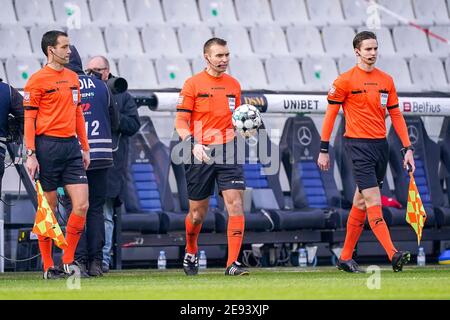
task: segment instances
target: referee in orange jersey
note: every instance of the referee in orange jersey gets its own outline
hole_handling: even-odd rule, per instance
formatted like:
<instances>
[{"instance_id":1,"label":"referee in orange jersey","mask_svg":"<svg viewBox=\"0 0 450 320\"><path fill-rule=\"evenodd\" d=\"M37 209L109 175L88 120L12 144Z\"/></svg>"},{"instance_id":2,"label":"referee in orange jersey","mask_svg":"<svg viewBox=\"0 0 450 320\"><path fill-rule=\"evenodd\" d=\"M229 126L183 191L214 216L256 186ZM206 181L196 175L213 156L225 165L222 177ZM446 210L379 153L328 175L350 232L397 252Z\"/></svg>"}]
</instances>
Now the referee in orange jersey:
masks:
<instances>
[{"instance_id":1,"label":"referee in orange jersey","mask_svg":"<svg viewBox=\"0 0 450 320\"><path fill-rule=\"evenodd\" d=\"M219 192L223 197L228 214L228 259L225 274L237 276L249 274L237 260L240 252L244 231L243 191L245 186L242 164L237 163L236 141L231 119L233 110L240 104L241 90L237 80L225 73L229 62L229 51L225 39L213 38L204 43L204 57L207 63L206 69L190 78L185 83L179 97L175 126L180 138L192 146L192 154L191 161L185 165L189 202L189 212L185 219L186 229L186 251L183 263L183 267L186 275L196 275L198 271L197 241L203 221L208 211L209 197L214 192L215 182L217 181Z\"/></svg>"},{"instance_id":2,"label":"referee in orange jersey","mask_svg":"<svg viewBox=\"0 0 450 320\"><path fill-rule=\"evenodd\" d=\"M89 148L84 119L80 103L80 90L78 77L76 73L64 67L69 61L70 52L68 35L60 31L48 31L43 35L41 43L42 49L47 58L47 65L30 77L24 89L25 127L25 141L27 149L27 157L26 166L32 178L38 172L44 194L54 212L57 206L57 195L56 191L59 186L64 186L70 196L73 207L66 228L66 239L69 247L64 250L62 258L64 274L54 266L52 255L52 239L39 236L38 240L44 266L44 279L58 278L62 276L73 272L74 254L80 237L85 225L85 218L88 207L88 188L86 170L90 163Z\"/></svg>"},{"instance_id":3,"label":"referee in orange jersey","mask_svg":"<svg viewBox=\"0 0 450 320\"><path fill-rule=\"evenodd\" d=\"M392 243L389 231L382 215L381 196L380 190L387 169L389 148L386 138L385 116L387 111L391 118L394 128L407 152L404 157L404 166L409 165L415 170L413 152L404 119L399 109L397 94L392 77L375 67L378 51L378 45L376 35L368 31L364 31L357 34L353 40L353 47L358 60L357 65L348 71L340 75L334 82L328 94L328 106L323 125L321 139L321 149L318 159L318 165L321 170L328 170L330 166L330 159L328 153L329 141L337 114L341 104L346 121L345 134L345 147L347 156L351 158L353 166L353 172L357 187L354 195L353 204L348 218L346 236L343 250L338 261L338 268L347 272L361 272L357 264L352 258L352 254L363 228L367 215L370 226L376 237L385 250L395 272L401 271L403 267L410 259L410 253L397 250Z\"/></svg>"}]
</instances>

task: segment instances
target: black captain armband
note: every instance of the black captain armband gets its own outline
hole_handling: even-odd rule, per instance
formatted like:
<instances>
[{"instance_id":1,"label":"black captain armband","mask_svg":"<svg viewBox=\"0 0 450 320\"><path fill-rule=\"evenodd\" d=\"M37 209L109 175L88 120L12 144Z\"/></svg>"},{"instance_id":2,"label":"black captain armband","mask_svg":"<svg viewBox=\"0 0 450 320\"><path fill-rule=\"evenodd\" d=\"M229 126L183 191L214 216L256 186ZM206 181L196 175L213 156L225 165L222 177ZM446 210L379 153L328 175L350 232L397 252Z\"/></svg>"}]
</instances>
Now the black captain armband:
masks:
<instances>
[{"instance_id":1,"label":"black captain armband","mask_svg":"<svg viewBox=\"0 0 450 320\"><path fill-rule=\"evenodd\" d=\"M321 141L320 144L320 152L323 153L328 153L329 147L329 142L327 141Z\"/></svg>"}]
</instances>

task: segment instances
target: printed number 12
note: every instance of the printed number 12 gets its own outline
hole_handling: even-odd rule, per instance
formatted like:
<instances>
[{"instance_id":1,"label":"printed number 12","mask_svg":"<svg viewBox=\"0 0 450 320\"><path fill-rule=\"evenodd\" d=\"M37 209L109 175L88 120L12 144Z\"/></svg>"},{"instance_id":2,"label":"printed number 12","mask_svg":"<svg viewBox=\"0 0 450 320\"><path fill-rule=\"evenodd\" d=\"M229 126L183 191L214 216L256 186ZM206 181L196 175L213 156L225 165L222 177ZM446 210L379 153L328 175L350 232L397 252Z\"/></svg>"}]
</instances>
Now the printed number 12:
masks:
<instances>
[{"instance_id":1,"label":"printed number 12","mask_svg":"<svg viewBox=\"0 0 450 320\"><path fill-rule=\"evenodd\" d=\"M85 123L87 135L90 136L98 136L99 134L98 130L99 128L99 122L98 120L94 120L91 124L92 130L90 135L89 134L89 123L86 121Z\"/></svg>"}]
</instances>

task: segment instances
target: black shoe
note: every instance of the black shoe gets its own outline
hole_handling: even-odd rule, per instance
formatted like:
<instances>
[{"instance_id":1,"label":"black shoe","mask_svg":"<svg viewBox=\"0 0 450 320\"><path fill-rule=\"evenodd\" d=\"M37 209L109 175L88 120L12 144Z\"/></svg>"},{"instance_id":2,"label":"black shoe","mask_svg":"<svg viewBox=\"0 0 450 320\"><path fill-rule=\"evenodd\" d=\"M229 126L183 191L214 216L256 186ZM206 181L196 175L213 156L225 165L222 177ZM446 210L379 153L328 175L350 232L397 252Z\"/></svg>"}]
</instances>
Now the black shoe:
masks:
<instances>
[{"instance_id":1,"label":"black shoe","mask_svg":"<svg viewBox=\"0 0 450 320\"><path fill-rule=\"evenodd\" d=\"M350 273L364 273L364 272L353 259L348 260L344 260L338 259L337 264L337 268L340 270Z\"/></svg>"},{"instance_id":2,"label":"black shoe","mask_svg":"<svg viewBox=\"0 0 450 320\"><path fill-rule=\"evenodd\" d=\"M403 265L407 264L410 260L410 252L406 251L399 251L395 253L392 258L392 267L394 272L398 272L402 271Z\"/></svg>"},{"instance_id":3,"label":"black shoe","mask_svg":"<svg viewBox=\"0 0 450 320\"><path fill-rule=\"evenodd\" d=\"M249 271L242 268L242 264L237 261L235 261L226 269L225 274L225 275L240 276L249 275Z\"/></svg>"},{"instance_id":4,"label":"black shoe","mask_svg":"<svg viewBox=\"0 0 450 320\"><path fill-rule=\"evenodd\" d=\"M66 276L70 276L78 274L82 278L88 278L90 277L86 270L86 269L85 265L82 264L77 261L75 261L69 264L64 264L62 265L62 269Z\"/></svg>"},{"instance_id":5,"label":"black shoe","mask_svg":"<svg viewBox=\"0 0 450 320\"><path fill-rule=\"evenodd\" d=\"M43 274L43 279L48 280L52 280L61 279L65 278L65 274L58 269L53 267L49 267Z\"/></svg>"},{"instance_id":6,"label":"black shoe","mask_svg":"<svg viewBox=\"0 0 450 320\"><path fill-rule=\"evenodd\" d=\"M95 277L99 277L103 276L102 265L102 261L100 260L94 260L90 262L88 272L89 276Z\"/></svg>"},{"instance_id":7,"label":"black shoe","mask_svg":"<svg viewBox=\"0 0 450 320\"><path fill-rule=\"evenodd\" d=\"M186 253L185 254L183 262L183 269L186 275L189 276L194 276L198 274L199 267L198 258L196 254L192 254Z\"/></svg>"}]
</instances>

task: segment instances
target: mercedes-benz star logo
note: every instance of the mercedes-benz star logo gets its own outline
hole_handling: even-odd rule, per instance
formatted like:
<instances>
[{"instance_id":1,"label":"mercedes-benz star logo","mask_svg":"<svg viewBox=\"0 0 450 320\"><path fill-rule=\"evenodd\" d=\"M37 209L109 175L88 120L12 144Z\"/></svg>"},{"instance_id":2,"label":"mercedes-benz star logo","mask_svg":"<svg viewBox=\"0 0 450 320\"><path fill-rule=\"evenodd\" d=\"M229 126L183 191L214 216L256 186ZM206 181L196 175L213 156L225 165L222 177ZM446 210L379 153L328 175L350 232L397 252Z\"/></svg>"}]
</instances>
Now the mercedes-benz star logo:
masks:
<instances>
[{"instance_id":1,"label":"mercedes-benz star logo","mask_svg":"<svg viewBox=\"0 0 450 320\"><path fill-rule=\"evenodd\" d=\"M312 134L309 128L304 126L300 128L299 128L297 132L297 137L299 141L303 146L307 146L311 144L312 140Z\"/></svg>"},{"instance_id":2,"label":"mercedes-benz star logo","mask_svg":"<svg viewBox=\"0 0 450 320\"><path fill-rule=\"evenodd\" d=\"M247 139L245 139L245 141L250 147L254 147L258 144L258 140L256 136L252 136Z\"/></svg>"},{"instance_id":3,"label":"mercedes-benz star logo","mask_svg":"<svg viewBox=\"0 0 450 320\"><path fill-rule=\"evenodd\" d=\"M419 140L419 136L418 129L414 126L409 126L407 127L408 131L408 135L411 142L411 144L415 145L418 141Z\"/></svg>"}]
</instances>

